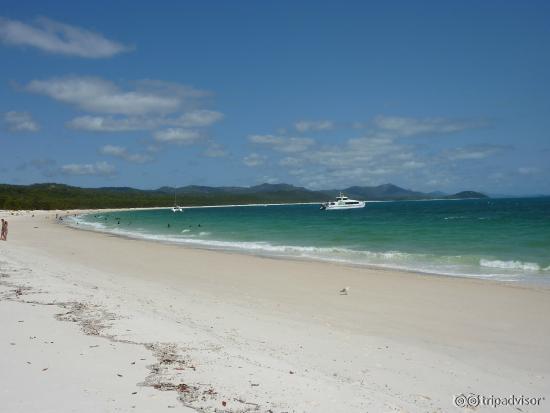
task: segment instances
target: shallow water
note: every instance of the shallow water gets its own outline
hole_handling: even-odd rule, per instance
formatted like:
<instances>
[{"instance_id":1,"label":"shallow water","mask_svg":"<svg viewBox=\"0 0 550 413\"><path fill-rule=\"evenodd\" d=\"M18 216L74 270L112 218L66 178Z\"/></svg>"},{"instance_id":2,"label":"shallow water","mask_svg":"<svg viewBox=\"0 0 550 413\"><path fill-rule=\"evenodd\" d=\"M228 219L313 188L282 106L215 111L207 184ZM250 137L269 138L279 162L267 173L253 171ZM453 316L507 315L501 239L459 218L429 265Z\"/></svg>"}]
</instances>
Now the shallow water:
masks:
<instances>
[{"instance_id":1,"label":"shallow water","mask_svg":"<svg viewBox=\"0 0 550 413\"><path fill-rule=\"evenodd\" d=\"M526 199L506 199L376 202L368 203L365 209L341 211L321 211L318 205L290 205L205 208L189 208L177 214L168 209L91 214L78 217L79 225L127 236L220 249L245 251L250 253L334 261L362 265L377 266L446 275L455 275L550 284L550 198L530 198Z\"/></svg>"}]
</instances>

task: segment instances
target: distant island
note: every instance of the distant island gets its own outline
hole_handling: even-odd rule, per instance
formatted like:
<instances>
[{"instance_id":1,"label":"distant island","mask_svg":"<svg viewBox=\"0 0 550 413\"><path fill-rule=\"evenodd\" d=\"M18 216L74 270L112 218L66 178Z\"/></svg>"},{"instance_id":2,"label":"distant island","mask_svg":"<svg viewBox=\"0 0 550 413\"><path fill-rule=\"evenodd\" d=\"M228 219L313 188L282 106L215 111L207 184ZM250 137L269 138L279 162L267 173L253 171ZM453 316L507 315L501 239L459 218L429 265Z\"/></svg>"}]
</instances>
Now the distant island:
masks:
<instances>
[{"instance_id":1,"label":"distant island","mask_svg":"<svg viewBox=\"0 0 550 413\"><path fill-rule=\"evenodd\" d=\"M25 210L126 208L137 207L170 207L174 201L174 193L178 193L178 203L184 206L277 203L322 202L335 197L339 192L343 192L350 197L370 201L406 200L451 199L488 198L485 194L472 191L465 191L454 194L446 194L440 191L425 193L402 188L392 184L387 184L376 186L354 186L346 188L314 191L306 188L287 184L264 184L248 187L215 187L191 185L177 188L171 187L163 187L152 190L143 190L125 187L84 188L54 183L44 183L29 185L16 185L0 184L0 209Z\"/></svg>"}]
</instances>

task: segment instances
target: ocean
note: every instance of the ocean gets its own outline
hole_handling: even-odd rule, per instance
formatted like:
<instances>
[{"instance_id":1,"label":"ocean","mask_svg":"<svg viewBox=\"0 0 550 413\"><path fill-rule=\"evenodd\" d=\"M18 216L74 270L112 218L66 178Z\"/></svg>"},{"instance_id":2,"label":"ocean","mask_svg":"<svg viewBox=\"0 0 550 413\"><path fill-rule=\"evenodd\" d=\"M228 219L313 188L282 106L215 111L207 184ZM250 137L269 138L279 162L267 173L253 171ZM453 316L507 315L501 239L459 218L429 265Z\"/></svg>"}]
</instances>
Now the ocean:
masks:
<instances>
[{"instance_id":1,"label":"ocean","mask_svg":"<svg viewBox=\"0 0 550 413\"><path fill-rule=\"evenodd\" d=\"M318 205L283 205L186 208L183 212L175 213L168 209L97 213L78 216L71 225L125 236L206 248L245 252L260 255L329 261L357 265L405 270L431 274L485 278L503 281L516 281L550 285L550 198L445 200L376 202L369 202L364 209L337 211L321 211Z\"/></svg>"}]
</instances>

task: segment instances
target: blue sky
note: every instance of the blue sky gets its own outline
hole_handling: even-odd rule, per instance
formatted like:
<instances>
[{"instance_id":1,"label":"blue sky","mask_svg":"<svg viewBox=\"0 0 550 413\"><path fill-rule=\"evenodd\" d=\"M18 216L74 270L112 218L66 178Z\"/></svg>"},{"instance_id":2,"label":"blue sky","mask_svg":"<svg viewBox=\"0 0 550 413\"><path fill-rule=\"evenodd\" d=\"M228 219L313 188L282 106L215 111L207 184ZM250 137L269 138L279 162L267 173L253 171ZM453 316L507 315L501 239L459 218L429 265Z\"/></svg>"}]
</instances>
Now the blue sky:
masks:
<instances>
[{"instance_id":1,"label":"blue sky","mask_svg":"<svg viewBox=\"0 0 550 413\"><path fill-rule=\"evenodd\" d=\"M550 4L536 1L439 2L260 2L256 1L116 2L20 2L5 0L0 5L0 182L20 184L54 181L83 186L127 186L153 188L165 185L252 185L264 182L285 182L316 189L391 183L423 191L472 189L493 193L550 193L550 47Z\"/></svg>"}]
</instances>

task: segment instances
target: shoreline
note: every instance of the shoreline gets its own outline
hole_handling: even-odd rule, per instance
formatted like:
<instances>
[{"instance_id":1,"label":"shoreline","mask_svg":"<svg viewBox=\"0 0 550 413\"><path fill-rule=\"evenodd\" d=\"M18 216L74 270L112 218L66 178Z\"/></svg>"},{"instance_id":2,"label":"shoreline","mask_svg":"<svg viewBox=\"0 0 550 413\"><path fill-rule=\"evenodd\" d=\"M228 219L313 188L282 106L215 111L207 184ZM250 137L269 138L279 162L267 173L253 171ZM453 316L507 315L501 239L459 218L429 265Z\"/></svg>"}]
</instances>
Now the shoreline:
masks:
<instances>
[{"instance_id":1,"label":"shoreline","mask_svg":"<svg viewBox=\"0 0 550 413\"><path fill-rule=\"evenodd\" d=\"M529 278L513 279L511 274L477 274L455 273L408 268L402 266L389 264L361 263L342 259L317 256L310 256L286 254L259 248L255 249L233 246L222 246L221 243L230 243L229 241L209 240L201 242L191 239L187 239L179 241L174 241L167 239L155 239L136 232L120 233L113 231L97 229L87 223L75 221L71 222L56 222L59 224L77 230L87 231L133 240L171 245L200 250L260 257L271 259L324 263L351 268L363 268L374 271L380 271L399 272L418 276L447 277L498 283L522 286L550 289L550 280L538 279L536 274L529 274ZM70 218L78 218L83 215L88 215L101 212L132 211L127 209L120 210L73 210L67 215L72 215L76 213L76 217L71 216ZM261 206L264 204L252 204L247 206ZM207 206L199 208L217 208L222 206L211 207ZM287 246L298 249L303 248L298 246ZM285 204L270 204L274 205L287 205Z\"/></svg>"},{"instance_id":2,"label":"shoreline","mask_svg":"<svg viewBox=\"0 0 550 413\"><path fill-rule=\"evenodd\" d=\"M103 327L100 334L127 342L145 343L145 348L156 343L170 343L176 361L159 364L159 372L144 386L173 400L177 410L186 407L206 411L242 411L246 408L277 412L453 411L453 395L470 392L490 396L524 395L549 397L550 371L550 329L545 319L550 310L549 289L475 279L357 268L320 262L274 259L129 239L90 231L71 231L67 226L54 224L55 212L12 217L9 242L0 244L0 264L2 273L0 299L8 294L11 301L51 304L79 303L93 310ZM22 354L13 357L0 353L0 366L26 364ZM1 380L11 401L27 393ZM75 338L66 331L54 343L70 348ZM37 335L28 321L17 326L28 329L21 337ZM88 321L92 315L85 311L73 321ZM543 412L546 406L521 408L525 411ZM86 374L100 378L104 372L92 372L86 364ZM54 369L74 369L59 360ZM343 285L351 287L348 295L338 294ZM21 286L20 297L7 283ZM134 378L138 390L147 381ZM114 353L125 360L123 348ZM120 411L135 411L129 404ZM46 374L38 371L36 381ZM104 393L90 397L107 398Z\"/></svg>"},{"instance_id":3,"label":"shoreline","mask_svg":"<svg viewBox=\"0 0 550 413\"><path fill-rule=\"evenodd\" d=\"M174 241L164 240L154 240L150 238L119 234L112 232L80 227L64 223L57 223L57 224L76 231L83 231L140 242L156 244L168 245L186 249L232 255L240 255L266 259L301 262L318 263L339 267L360 269L391 273L397 272L404 275L409 275L418 277L453 278L484 283L493 283L513 287L536 288L545 289L550 290L550 285L522 280L500 280L474 275L456 274L447 274L394 267L371 264L357 264L349 262L318 258L287 255L280 255L265 253L256 253L250 250L240 249L218 248L191 242L187 243L179 243Z\"/></svg>"}]
</instances>

